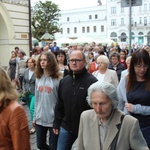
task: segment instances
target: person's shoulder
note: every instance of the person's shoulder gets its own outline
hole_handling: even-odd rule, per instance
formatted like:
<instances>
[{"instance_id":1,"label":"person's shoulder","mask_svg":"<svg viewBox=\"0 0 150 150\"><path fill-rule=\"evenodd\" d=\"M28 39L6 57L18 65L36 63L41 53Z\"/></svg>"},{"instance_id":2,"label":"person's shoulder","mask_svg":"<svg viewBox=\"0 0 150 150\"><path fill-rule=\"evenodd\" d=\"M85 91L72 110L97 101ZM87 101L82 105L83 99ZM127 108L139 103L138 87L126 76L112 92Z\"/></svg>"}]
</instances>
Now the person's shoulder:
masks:
<instances>
[{"instance_id":1,"label":"person's shoulder","mask_svg":"<svg viewBox=\"0 0 150 150\"><path fill-rule=\"evenodd\" d=\"M110 73L116 74L116 71L108 68L107 70L109 74Z\"/></svg>"},{"instance_id":2,"label":"person's shoulder","mask_svg":"<svg viewBox=\"0 0 150 150\"><path fill-rule=\"evenodd\" d=\"M8 106L8 109L12 112L17 109L19 109L23 110L23 107L16 101L11 101Z\"/></svg>"},{"instance_id":3,"label":"person's shoulder","mask_svg":"<svg viewBox=\"0 0 150 150\"><path fill-rule=\"evenodd\" d=\"M81 116L85 118L85 117L89 117L94 114L95 114L94 110L92 109L84 111L83 111L81 115Z\"/></svg>"},{"instance_id":4,"label":"person's shoulder","mask_svg":"<svg viewBox=\"0 0 150 150\"><path fill-rule=\"evenodd\" d=\"M131 125L139 120L136 119L136 118L130 115L125 115L124 119L127 124L129 125L130 124Z\"/></svg>"}]
</instances>

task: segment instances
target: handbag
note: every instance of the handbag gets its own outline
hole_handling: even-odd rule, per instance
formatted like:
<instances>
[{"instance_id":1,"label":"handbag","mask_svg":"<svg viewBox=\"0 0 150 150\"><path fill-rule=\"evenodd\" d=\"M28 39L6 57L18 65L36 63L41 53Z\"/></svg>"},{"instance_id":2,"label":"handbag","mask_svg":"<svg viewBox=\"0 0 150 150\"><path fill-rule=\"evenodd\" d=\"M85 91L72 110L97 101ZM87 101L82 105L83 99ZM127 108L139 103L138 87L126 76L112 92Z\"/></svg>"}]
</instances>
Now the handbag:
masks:
<instances>
[{"instance_id":1,"label":"handbag","mask_svg":"<svg viewBox=\"0 0 150 150\"><path fill-rule=\"evenodd\" d=\"M141 132L142 132L144 138L145 138L147 145L150 145L150 126L143 128L141 128Z\"/></svg>"},{"instance_id":2,"label":"handbag","mask_svg":"<svg viewBox=\"0 0 150 150\"><path fill-rule=\"evenodd\" d=\"M20 95L19 100L25 102L26 104L28 100L28 96L29 92L28 91Z\"/></svg>"},{"instance_id":3,"label":"handbag","mask_svg":"<svg viewBox=\"0 0 150 150\"><path fill-rule=\"evenodd\" d=\"M110 150L116 150L116 146L117 144L118 138L120 131L123 120L125 116L126 115L122 115L121 118L121 123L117 125L118 131L116 135L111 144L111 146Z\"/></svg>"}]
</instances>

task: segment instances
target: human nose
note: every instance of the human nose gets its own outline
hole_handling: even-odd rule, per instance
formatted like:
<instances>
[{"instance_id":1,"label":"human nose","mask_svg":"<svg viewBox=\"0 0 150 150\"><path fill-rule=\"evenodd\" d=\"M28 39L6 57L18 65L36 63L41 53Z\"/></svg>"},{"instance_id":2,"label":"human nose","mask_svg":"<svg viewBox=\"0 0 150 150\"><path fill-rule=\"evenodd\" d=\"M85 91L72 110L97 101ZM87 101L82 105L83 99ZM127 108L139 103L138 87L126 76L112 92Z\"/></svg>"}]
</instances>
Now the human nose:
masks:
<instances>
[{"instance_id":1,"label":"human nose","mask_svg":"<svg viewBox=\"0 0 150 150\"><path fill-rule=\"evenodd\" d=\"M95 107L95 110L98 114L100 112L101 108L101 107L98 103Z\"/></svg>"}]
</instances>

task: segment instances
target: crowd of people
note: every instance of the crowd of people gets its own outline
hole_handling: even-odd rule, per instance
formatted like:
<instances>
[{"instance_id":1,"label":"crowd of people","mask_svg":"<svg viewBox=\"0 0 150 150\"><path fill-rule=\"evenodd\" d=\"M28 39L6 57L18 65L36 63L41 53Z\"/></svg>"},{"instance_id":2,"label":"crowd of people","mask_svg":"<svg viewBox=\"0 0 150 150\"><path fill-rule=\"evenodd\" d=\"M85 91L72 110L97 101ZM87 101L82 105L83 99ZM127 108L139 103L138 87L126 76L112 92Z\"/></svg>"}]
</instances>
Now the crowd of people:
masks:
<instances>
[{"instance_id":1,"label":"crowd of people","mask_svg":"<svg viewBox=\"0 0 150 150\"><path fill-rule=\"evenodd\" d=\"M0 120L4 119L0 128L0 148L4 149L23 150L30 150L30 134L36 134L36 138L37 148L41 150L121 150L133 149L138 150L148 150L150 147L150 136L146 136L150 131L150 47L137 48L131 51L131 56L128 56L128 48L121 49L118 44L107 47L94 42L83 46L75 44L64 49L60 48L55 41L52 45L48 43L42 48L37 45L34 46L31 56L27 56L25 52L17 47L11 52L11 57L6 71L0 67ZM24 103L28 105L30 116L30 125L28 125L27 117L23 108L17 101L19 98L19 93L25 95L25 99ZM19 139L23 140L22 144ZM47 135L49 137L47 142Z\"/></svg>"}]
</instances>

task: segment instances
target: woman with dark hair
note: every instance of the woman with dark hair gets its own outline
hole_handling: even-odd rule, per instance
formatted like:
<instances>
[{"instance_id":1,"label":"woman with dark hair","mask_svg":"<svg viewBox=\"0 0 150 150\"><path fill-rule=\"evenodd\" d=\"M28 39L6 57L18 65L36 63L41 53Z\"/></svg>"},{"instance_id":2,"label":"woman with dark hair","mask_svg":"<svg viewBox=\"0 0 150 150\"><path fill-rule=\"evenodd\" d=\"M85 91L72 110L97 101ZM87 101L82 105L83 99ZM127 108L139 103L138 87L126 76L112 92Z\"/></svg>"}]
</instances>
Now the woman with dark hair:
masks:
<instances>
[{"instance_id":1,"label":"woman with dark hair","mask_svg":"<svg viewBox=\"0 0 150 150\"><path fill-rule=\"evenodd\" d=\"M25 112L23 107L17 102L19 94L18 93L14 88L12 83L8 75L4 69L0 67L0 149L3 150L30 150L30 137L28 125L28 120Z\"/></svg>"},{"instance_id":2,"label":"woman with dark hair","mask_svg":"<svg viewBox=\"0 0 150 150\"><path fill-rule=\"evenodd\" d=\"M150 58L147 51L140 49L136 51L135 51L132 56L129 69L129 73L127 77L122 79L119 84L118 87L119 106L118 106L120 110L124 111L126 114L130 114L139 120L139 122L141 129L146 127L150 126Z\"/></svg>"},{"instance_id":3,"label":"woman with dark hair","mask_svg":"<svg viewBox=\"0 0 150 150\"><path fill-rule=\"evenodd\" d=\"M120 63L124 65L127 70L126 58L126 54L125 50L121 50L120 53Z\"/></svg>"},{"instance_id":4,"label":"woman with dark hair","mask_svg":"<svg viewBox=\"0 0 150 150\"><path fill-rule=\"evenodd\" d=\"M56 57L60 70L63 75L64 76L68 75L69 68L67 64L67 57L65 51L61 50L60 50L56 52Z\"/></svg>"},{"instance_id":5,"label":"woman with dark hair","mask_svg":"<svg viewBox=\"0 0 150 150\"><path fill-rule=\"evenodd\" d=\"M35 71L36 61L35 59L30 57L29 59L28 57L26 64L27 62L27 67L28 67L25 71L23 77L23 92L26 93L27 102L30 112L30 119L32 123L33 121L34 108L35 90ZM35 127L32 127L30 131L30 135L31 134L35 133Z\"/></svg>"},{"instance_id":6,"label":"woman with dark hair","mask_svg":"<svg viewBox=\"0 0 150 150\"><path fill-rule=\"evenodd\" d=\"M37 62L36 71L36 75L35 94L35 104L34 119L33 124L36 128L37 146L39 149L44 150L56 150L57 144L57 138L59 136L54 134L52 129L54 118L54 111L55 105L57 101L58 97L58 88L59 82L62 76L57 62L53 53L51 52L43 52L39 57ZM48 129L49 131L49 145L47 145L46 139Z\"/></svg>"},{"instance_id":7,"label":"woman with dark hair","mask_svg":"<svg viewBox=\"0 0 150 150\"><path fill-rule=\"evenodd\" d=\"M21 87L19 82L15 80L15 76L17 63L17 53L14 51L11 52L11 57L9 61L9 64L7 68L7 73L8 73L11 80L14 86L15 89L17 84L19 90L21 90Z\"/></svg>"}]
</instances>

